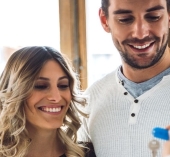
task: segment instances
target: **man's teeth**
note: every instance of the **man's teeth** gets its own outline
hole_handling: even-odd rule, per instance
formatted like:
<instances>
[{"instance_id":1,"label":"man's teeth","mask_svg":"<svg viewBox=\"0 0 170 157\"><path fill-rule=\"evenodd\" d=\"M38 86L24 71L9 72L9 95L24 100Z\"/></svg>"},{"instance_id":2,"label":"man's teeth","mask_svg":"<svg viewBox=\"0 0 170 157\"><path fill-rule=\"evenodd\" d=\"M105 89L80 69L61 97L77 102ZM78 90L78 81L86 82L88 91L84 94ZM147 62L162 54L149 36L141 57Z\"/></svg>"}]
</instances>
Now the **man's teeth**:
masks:
<instances>
[{"instance_id":1,"label":"man's teeth","mask_svg":"<svg viewBox=\"0 0 170 157\"><path fill-rule=\"evenodd\" d=\"M134 45L132 46L138 49L143 49L147 47L149 47L150 44L148 44L141 46Z\"/></svg>"},{"instance_id":2,"label":"man's teeth","mask_svg":"<svg viewBox=\"0 0 170 157\"><path fill-rule=\"evenodd\" d=\"M55 108L53 108L43 107L42 110L48 112L57 112L61 111L61 107Z\"/></svg>"}]
</instances>

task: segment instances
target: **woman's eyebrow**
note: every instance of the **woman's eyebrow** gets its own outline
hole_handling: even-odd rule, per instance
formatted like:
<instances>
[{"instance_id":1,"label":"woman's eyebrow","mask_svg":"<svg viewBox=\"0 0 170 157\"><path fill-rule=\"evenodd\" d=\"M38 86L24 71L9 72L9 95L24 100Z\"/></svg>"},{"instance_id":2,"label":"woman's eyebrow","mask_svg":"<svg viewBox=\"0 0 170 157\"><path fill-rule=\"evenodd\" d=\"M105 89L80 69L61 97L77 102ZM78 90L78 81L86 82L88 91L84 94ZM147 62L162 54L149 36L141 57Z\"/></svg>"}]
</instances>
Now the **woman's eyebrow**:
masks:
<instances>
[{"instance_id":1,"label":"woman's eyebrow","mask_svg":"<svg viewBox=\"0 0 170 157\"><path fill-rule=\"evenodd\" d=\"M45 80L49 81L49 78L43 77L38 77L37 80Z\"/></svg>"},{"instance_id":2,"label":"woman's eyebrow","mask_svg":"<svg viewBox=\"0 0 170 157\"><path fill-rule=\"evenodd\" d=\"M37 80L44 80L49 81L51 79L44 77L38 77ZM69 79L68 76L62 76L61 78L60 76L58 80L67 79Z\"/></svg>"},{"instance_id":3,"label":"woman's eyebrow","mask_svg":"<svg viewBox=\"0 0 170 157\"><path fill-rule=\"evenodd\" d=\"M70 80L69 79L69 77L67 76L63 76L59 78L59 80L66 79Z\"/></svg>"}]
</instances>

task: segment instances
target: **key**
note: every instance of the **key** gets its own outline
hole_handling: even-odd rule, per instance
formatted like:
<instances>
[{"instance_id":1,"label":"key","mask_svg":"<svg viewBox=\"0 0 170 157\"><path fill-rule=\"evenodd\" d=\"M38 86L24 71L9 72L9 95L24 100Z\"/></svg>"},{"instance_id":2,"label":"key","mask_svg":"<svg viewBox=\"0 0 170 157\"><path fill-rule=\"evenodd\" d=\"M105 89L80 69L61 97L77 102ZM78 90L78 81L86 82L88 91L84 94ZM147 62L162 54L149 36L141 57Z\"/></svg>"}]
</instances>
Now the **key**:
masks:
<instances>
[{"instance_id":1,"label":"key","mask_svg":"<svg viewBox=\"0 0 170 157\"><path fill-rule=\"evenodd\" d=\"M159 149L160 145L158 141L154 139L150 141L148 145L148 146L152 152L152 157L156 157L157 155L157 150Z\"/></svg>"},{"instance_id":2,"label":"key","mask_svg":"<svg viewBox=\"0 0 170 157\"><path fill-rule=\"evenodd\" d=\"M159 138L165 140L169 140L169 133L168 129L161 128L159 127L155 127L154 129L153 127L152 134L153 136L157 138Z\"/></svg>"}]
</instances>

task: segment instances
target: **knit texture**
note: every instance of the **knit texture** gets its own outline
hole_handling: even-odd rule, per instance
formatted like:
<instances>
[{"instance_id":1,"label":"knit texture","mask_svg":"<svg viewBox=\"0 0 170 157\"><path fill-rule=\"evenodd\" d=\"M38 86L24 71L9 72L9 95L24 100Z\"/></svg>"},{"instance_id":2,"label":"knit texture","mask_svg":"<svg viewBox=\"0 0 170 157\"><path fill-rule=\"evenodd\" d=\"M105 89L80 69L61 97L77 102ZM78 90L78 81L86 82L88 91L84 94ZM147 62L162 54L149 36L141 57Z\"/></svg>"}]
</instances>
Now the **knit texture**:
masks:
<instances>
[{"instance_id":1,"label":"knit texture","mask_svg":"<svg viewBox=\"0 0 170 157\"><path fill-rule=\"evenodd\" d=\"M148 147L149 141L153 139L152 132L153 127L165 127L170 124L170 76L164 76L162 80L154 87L138 97L134 99L123 86L119 80L117 76L117 71L114 71L98 81L93 84L85 93L85 94L89 96L89 104L87 108L88 112L90 113L89 118L85 120L83 128L89 135L93 143L95 151L97 157L152 157L152 154ZM157 157L161 157L162 146L164 141L157 139L160 143L161 147L158 151ZM82 140L87 140L88 138Z\"/></svg>"}]
</instances>

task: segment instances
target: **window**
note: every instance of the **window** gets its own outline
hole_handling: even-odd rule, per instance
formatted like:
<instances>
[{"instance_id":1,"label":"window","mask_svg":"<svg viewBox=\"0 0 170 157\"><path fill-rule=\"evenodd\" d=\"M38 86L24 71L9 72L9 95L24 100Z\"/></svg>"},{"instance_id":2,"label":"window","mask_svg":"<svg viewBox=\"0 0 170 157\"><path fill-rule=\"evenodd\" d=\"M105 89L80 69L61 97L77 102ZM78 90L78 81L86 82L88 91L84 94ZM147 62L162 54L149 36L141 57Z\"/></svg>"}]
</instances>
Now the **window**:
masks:
<instances>
[{"instance_id":1,"label":"window","mask_svg":"<svg viewBox=\"0 0 170 157\"><path fill-rule=\"evenodd\" d=\"M60 46L59 15L58 0L2 0L4 1L0 1L0 21L1 25L0 30L0 72L1 72L9 56L16 50L20 48L25 46L42 45L47 46L51 46L55 48L60 51Z\"/></svg>"},{"instance_id":2,"label":"window","mask_svg":"<svg viewBox=\"0 0 170 157\"><path fill-rule=\"evenodd\" d=\"M110 34L105 32L102 27L98 16L98 11L101 6L101 2L100 0L96 1L90 0L86 0L86 21L87 47L87 57L88 63L87 61L88 69L88 86L89 86L94 82L108 73L112 71L118 67L121 63L119 53L116 48L115 48Z\"/></svg>"}]
</instances>

